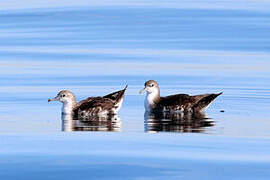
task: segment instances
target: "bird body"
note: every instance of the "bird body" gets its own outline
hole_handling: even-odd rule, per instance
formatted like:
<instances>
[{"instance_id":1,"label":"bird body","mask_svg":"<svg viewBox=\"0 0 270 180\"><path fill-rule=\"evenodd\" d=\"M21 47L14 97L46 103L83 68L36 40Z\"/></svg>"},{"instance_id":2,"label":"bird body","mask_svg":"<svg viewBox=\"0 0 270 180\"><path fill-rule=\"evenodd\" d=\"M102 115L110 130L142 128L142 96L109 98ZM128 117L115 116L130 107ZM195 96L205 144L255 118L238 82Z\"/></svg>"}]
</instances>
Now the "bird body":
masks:
<instances>
[{"instance_id":1,"label":"bird body","mask_svg":"<svg viewBox=\"0 0 270 180\"><path fill-rule=\"evenodd\" d=\"M144 104L145 106L145 110L149 112L184 112L182 113L189 112L200 112L205 110L210 104L214 99L222 93L214 94L206 94L196 95L192 96L187 94L179 94L162 97L160 95L160 90L157 82L153 80L150 80L145 83L145 88L139 92L143 92L146 91L146 96Z\"/></svg>"},{"instance_id":2,"label":"bird body","mask_svg":"<svg viewBox=\"0 0 270 180\"><path fill-rule=\"evenodd\" d=\"M47 100L50 101L59 101L63 103L62 110L62 114L72 114L74 118L85 119L91 116L97 116L110 115L117 114L117 113L120 109L121 108L125 92L126 88L127 89L127 85L123 90L117 91L102 97L89 97L77 103L75 96L71 91L65 90L60 91L56 97L52 99Z\"/></svg>"}]
</instances>

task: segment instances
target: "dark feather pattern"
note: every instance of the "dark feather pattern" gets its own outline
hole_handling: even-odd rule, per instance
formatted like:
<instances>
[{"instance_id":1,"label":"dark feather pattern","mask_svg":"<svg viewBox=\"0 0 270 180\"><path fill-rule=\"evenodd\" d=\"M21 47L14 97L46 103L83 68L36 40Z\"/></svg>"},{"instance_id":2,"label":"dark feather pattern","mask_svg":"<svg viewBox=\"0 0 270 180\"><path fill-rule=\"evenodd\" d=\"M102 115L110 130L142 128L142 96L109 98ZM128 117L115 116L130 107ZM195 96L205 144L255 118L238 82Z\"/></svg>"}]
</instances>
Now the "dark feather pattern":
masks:
<instances>
[{"instance_id":1,"label":"dark feather pattern","mask_svg":"<svg viewBox=\"0 0 270 180\"><path fill-rule=\"evenodd\" d=\"M112 113L111 111L114 107L115 103L111 100L106 98L98 97L91 97L78 103L78 105L74 108L73 113L74 111L74 116L79 118L85 116L91 116L96 115L102 112L103 111L107 111L109 115L110 114Z\"/></svg>"},{"instance_id":2,"label":"dark feather pattern","mask_svg":"<svg viewBox=\"0 0 270 180\"><path fill-rule=\"evenodd\" d=\"M153 111L164 111L165 108L168 111L186 111L184 112L193 111L199 111L206 107L218 96L223 93L218 93L220 94L206 94L191 96L187 94L178 94L164 97L160 97L160 98L156 105L156 108L153 109Z\"/></svg>"},{"instance_id":3,"label":"dark feather pattern","mask_svg":"<svg viewBox=\"0 0 270 180\"><path fill-rule=\"evenodd\" d=\"M107 98L112 100L117 101L123 97L126 90L128 86L127 84L124 89L116 92L111 93L105 96L103 96L103 98Z\"/></svg>"},{"instance_id":4,"label":"dark feather pattern","mask_svg":"<svg viewBox=\"0 0 270 180\"><path fill-rule=\"evenodd\" d=\"M127 85L124 89L116 92L111 93L103 97L88 97L88 98L77 103L73 110L74 116L74 118L86 118L90 116L94 116L100 114L100 113L104 113L108 115L116 114L115 110L119 107L119 103L122 103L119 101L123 100L125 91L127 89Z\"/></svg>"}]
</instances>

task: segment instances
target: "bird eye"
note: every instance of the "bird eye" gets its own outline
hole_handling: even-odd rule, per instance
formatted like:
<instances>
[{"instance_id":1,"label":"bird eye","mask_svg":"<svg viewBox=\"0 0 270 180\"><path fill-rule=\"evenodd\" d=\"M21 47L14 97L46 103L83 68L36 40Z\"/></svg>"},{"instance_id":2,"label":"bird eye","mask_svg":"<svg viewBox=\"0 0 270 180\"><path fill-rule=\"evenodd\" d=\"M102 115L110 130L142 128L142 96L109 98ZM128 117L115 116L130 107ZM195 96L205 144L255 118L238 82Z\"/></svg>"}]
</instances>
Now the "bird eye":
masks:
<instances>
[{"instance_id":1,"label":"bird eye","mask_svg":"<svg viewBox=\"0 0 270 180\"><path fill-rule=\"evenodd\" d=\"M62 97L65 97L65 94L63 94Z\"/></svg>"},{"instance_id":2,"label":"bird eye","mask_svg":"<svg viewBox=\"0 0 270 180\"><path fill-rule=\"evenodd\" d=\"M155 84L151 84L150 87L153 87L154 85Z\"/></svg>"}]
</instances>

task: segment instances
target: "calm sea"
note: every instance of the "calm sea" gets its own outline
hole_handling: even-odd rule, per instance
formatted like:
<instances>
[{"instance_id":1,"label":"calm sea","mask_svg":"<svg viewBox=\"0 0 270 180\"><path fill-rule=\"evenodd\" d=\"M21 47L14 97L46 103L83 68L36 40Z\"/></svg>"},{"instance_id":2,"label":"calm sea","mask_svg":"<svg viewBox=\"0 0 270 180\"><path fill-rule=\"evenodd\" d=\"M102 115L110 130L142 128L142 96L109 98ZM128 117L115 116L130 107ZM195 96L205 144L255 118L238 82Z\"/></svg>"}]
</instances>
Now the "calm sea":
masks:
<instances>
[{"instance_id":1,"label":"calm sea","mask_svg":"<svg viewBox=\"0 0 270 180\"><path fill-rule=\"evenodd\" d=\"M235 8L231 6L217 7L209 2L209 6L182 5L173 1L167 4L142 4L134 2L130 4L119 1L119 5L105 4L65 7L56 3L56 7L30 8L26 8L3 9L0 14L0 133L61 132L63 124L61 117L61 103L47 103L47 99L55 96L59 90L66 89L73 91L79 100L92 96L101 96L129 85L123 105L116 122L108 123L75 123L73 130L115 131L124 133L129 132L193 132L217 135L259 137L270 137L270 113L269 109L270 95L270 20L270 14L266 7L243 6L237 3ZM207 119L202 122L195 122L191 124L176 124L167 119L159 120L149 124L144 117L144 95L138 95L139 90L143 88L144 82L152 78L160 83L161 95L181 93L195 94L225 92L210 107L207 111Z\"/></svg>"}]
</instances>

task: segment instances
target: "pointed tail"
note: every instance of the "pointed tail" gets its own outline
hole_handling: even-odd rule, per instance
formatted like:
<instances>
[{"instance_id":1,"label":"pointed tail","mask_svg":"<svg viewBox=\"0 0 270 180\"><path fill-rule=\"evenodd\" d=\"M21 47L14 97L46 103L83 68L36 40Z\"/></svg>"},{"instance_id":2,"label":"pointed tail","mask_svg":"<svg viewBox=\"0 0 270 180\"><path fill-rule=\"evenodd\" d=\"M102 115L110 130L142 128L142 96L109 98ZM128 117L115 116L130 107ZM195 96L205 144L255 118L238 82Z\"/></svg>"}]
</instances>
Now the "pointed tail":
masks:
<instances>
[{"instance_id":1,"label":"pointed tail","mask_svg":"<svg viewBox=\"0 0 270 180\"><path fill-rule=\"evenodd\" d=\"M215 98L222 94L223 92L216 94L210 94L207 96L203 98L197 103L193 106L193 110L196 112L200 112L205 110L211 103L212 102L213 102Z\"/></svg>"},{"instance_id":2,"label":"pointed tail","mask_svg":"<svg viewBox=\"0 0 270 180\"><path fill-rule=\"evenodd\" d=\"M122 97L123 99L123 97L128 86L127 84L125 87L125 88L119 91L114 92L109 94L105 96L102 97L107 98L117 101L120 100Z\"/></svg>"}]
</instances>

